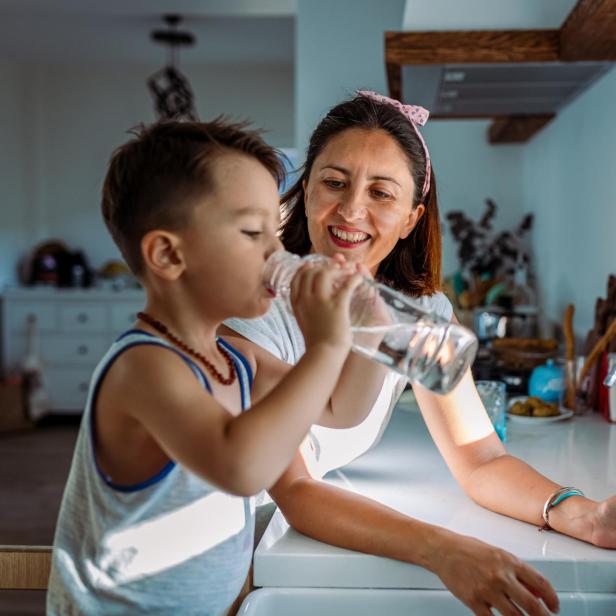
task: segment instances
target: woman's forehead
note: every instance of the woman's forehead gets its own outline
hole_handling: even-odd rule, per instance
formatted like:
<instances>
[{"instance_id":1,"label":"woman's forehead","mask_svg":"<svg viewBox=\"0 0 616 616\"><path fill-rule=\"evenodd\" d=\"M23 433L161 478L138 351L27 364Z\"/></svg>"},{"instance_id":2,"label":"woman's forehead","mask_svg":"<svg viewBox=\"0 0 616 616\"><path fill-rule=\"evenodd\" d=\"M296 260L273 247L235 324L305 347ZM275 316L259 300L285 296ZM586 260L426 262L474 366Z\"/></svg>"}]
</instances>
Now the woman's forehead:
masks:
<instances>
[{"instance_id":1,"label":"woman's forehead","mask_svg":"<svg viewBox=\"0 0 616 616\"><path fill-rule=\"evenodd\" d=\"M395 173L410 177L409 162L407 156L398 143L390 134L381 129L350 128L340 133L331 138L317 157L315 161L315 168L320 169L329 165L340 167L345 167L345 165L360 166L365 169L366 173L377 176L387 176Z\"/></svg>"}]
</instances>

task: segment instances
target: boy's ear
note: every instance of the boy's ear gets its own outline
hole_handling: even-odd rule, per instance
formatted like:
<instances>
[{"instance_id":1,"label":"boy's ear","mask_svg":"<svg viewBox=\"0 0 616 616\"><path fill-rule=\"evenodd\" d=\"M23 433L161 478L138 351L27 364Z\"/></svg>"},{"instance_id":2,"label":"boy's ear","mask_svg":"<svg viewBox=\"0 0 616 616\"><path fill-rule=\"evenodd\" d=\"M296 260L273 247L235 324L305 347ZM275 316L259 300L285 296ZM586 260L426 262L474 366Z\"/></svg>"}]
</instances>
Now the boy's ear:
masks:
<instances>
[{"instance_id":1,"label":"boy's ear","mask_svg":"<svg viewBox=\"0 0 616 616\"><path fill-rule=\"evenodd\" d=\"M141 240L141 251L145 266L149 270L155 275L166 280L171 281L175 280L181 275L185 268L185 261L180 246L180 240L178 236L173 233L162 230L154 230L147 233Z\"/></svg>"}]
</instances>

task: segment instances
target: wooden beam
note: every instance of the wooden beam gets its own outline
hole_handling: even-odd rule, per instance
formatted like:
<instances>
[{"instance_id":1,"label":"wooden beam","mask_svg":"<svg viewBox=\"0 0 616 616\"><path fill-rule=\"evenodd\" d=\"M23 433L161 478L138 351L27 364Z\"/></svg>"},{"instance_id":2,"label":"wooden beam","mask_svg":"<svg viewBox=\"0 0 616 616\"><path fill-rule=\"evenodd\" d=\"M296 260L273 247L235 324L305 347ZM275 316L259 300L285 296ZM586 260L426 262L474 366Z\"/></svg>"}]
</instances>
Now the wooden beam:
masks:
<instances>
[{"instance_id":1,"label":"wooden beam","mask_svg":"<svg viewBox=\"0 0 616 616\"><path fill-rule=\"evenodd\" d=\"M388 81L389 96L397 100L401 100L402 96L402 89L401 82L402 78L401 71L401 66L398 64L386 63L387 82Z\"/></svg>"},{"instance_id":2,"label":"wooden beam","mask_svg":"<svg viewBox=\"0 0 616 616\"><path fill-rule=\"evenodd\" d=\"M500 31L446 31L424 32L385 32L385 59L387 64L417 64L495 63L532 62L547 62L559 60L560 38L558 30L504 30Z\"/></svg>"},{"instance_id":3,"label":"wooden beam","mask_svg":"<svg viewBox=\"0 0 616 616\"><path fill-rule=\"evenodd\" d=\"M560 31L560 59L564 61L601 60L616 60L616 0L579 0L567 18Z\"/></svg>"},{"instance_id":4,"label":"wooden beam","mask_svg":"<svg viewBox=\"0 0 616 616\"><path fill-rule=\"evenodd\" d=\"M539 131L555 117L555 114L543 114L545 115L523 116L511 116L507 118L501 118L494 121L488 130L488 139L490 144L521 143L525 143L535 134Z\"/></svg>"}]
</instances>

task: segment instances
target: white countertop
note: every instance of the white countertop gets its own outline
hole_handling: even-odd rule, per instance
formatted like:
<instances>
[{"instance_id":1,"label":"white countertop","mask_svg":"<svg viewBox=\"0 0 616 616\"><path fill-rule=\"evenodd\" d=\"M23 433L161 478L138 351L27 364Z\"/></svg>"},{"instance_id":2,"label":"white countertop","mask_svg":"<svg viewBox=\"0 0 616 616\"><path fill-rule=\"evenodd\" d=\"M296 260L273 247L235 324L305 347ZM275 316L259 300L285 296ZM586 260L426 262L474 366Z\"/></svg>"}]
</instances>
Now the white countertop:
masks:
<instances>
[{"instance_id":1,"label":"white countertop","mask_svg":"<svg viewBox=\"0 0 616 616\"><path fill-rule=\"evenodd\" d=\"M616 550L607 550L552 532L538 532L536 527L489 511L472 502L453 479L429 435L418 409L400 402L380 443L376 448L343 469L328 476L328 481L366 495L411 516L482 540L512 552L541 571L559 591L616 592ZM278 510L256 551L254 559L254 582L256 586L287 587L406 588L440 589L444 587L438 577L418 566L338 548L306 537L290 528ZM601 499L616 493L616 425L607 424L597 413L565 421L529 427L508 422L508 450L557 482L582 488L589 498Z\"/></svg>"}]
</instances>

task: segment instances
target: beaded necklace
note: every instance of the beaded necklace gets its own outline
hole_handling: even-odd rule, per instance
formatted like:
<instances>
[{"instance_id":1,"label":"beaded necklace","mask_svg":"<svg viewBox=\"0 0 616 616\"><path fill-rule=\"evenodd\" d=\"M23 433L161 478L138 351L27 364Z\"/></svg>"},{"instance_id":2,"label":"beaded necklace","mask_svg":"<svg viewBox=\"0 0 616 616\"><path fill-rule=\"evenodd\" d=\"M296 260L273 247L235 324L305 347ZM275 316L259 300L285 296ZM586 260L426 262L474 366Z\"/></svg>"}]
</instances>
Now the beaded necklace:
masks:
<instances>
[{"instance_id":1,"label":"beaded necklace","mask_svg":"<svg viewBox=\"0 0 616 616\"><path fill-rule=\"evenodd\" d=\"M217 341L217 346L219 351L226 361L229 368L229 376L225 377L203 354L193 349L171 332L169 330L166 325L144 312L139 312L136 317L148 324L153 328L166 337L175 345L204 364L215 380L224 385L230 385L235 382L236 374L234 362L230 353Z\"/></svg>"}]
</instances>

